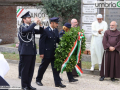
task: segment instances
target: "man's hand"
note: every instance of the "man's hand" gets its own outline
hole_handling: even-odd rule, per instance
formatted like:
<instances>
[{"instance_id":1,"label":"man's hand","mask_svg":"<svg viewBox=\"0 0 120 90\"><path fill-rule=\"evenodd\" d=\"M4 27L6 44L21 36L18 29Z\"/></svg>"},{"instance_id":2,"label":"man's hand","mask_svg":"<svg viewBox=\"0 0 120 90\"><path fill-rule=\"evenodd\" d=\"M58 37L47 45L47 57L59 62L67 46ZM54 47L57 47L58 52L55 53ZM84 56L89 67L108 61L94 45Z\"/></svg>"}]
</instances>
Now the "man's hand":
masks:
<instances>
[{"instance_id":1,"label":"man's hand","mask_svg":"<svg viewBox=\"0 0 120 90\"><path fill-rule=\"evenodd\" d=\"M41 57L40 58L44 59L42 58L44 58L44 54L43 54L39 56Z\"/></svg>"},{"instance_id":2,"label":"man's hand","mask_svg":"<svg viewBox=\"0 0 120 90\"><path fill-rule=\"evenodd\" d=\"M101 34L101 31L98 31L99 34Z\"/></svg>"},{"instance_id":3,"label":"man's hand","mask_svg":"<svg viewBox=\"0 0 120 90\"><path fill-rule=\"evenodd\" d=\"M103 32L103 29L100 29L98 32L100 35L102 30Z\"/></svg>"},{"instance_id":4,"label":"man's hand","mask_svg":"<svg viewBox=\"0 0 120 90\"><path fill-rule=\"evenodd\" d=\"M41 21L39 19L38 23L40 26L41 28L42 26Z\"/></svg>"},{"instance_id":5,"label":"man's hand","mask_svg":"<svg viewBox=\"0 0 120 90\"><path fill-rule=\"evenodd\" d=\"M114 47L110 46L109 49L110 51L114 51L116 49Z\"/></svg>"},{"instance_id":6,"label":"man's hand","mask_svg":"<svg viewBox=\"0 0 120 90\"><path fill-rule=\"evenodd\" d=\"M40 18L36 17L35 16L34 21L37 25L38 24L40 20L38 19Z\"/></svg>"}]
</instances>

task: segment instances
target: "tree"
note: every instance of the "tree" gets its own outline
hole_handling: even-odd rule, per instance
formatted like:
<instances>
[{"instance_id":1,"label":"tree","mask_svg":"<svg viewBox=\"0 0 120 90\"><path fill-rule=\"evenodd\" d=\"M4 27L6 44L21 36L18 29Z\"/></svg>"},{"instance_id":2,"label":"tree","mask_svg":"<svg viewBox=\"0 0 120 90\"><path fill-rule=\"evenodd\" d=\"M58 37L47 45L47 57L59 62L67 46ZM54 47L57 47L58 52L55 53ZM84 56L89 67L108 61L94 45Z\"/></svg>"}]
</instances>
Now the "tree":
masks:
<instances>
[{"instance_id":1,"label":"tree","mask_svg":"<svg viewBox=\"0 0 120 90\"><path fill-rule=\"evenodd\" d=\"M46 10L47 15L51 18L52 17L60 17L61 18L62 26L66 21L67 23L69 19L75 18L79 20L80 18L80 12L81 14L80 10L81 4L81 0L42 0L44 10L45 8Z\"/></svg>"}]
</instances>

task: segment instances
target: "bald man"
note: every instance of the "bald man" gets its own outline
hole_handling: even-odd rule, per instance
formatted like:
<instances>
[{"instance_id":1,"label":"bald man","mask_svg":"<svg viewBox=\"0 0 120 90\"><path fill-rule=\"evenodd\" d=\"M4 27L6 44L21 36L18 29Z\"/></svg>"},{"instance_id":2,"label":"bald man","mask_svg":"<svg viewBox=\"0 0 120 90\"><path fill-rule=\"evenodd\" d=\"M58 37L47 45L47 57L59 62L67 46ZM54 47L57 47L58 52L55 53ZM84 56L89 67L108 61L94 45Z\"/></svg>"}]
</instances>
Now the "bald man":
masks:
<instances>
[{"instance_id":1,"label":"bald man","mask_svg":"<svg viewBox=\"0 0 120 90\"><path fill-rule=\"evenodd\" d=\"M94 68L95 64L99 64L99 72L101 70L101 66L103 53L104 51L102 43L103 36L105 31L107 30L108 26L106 22L102 20L104 19L103 18L101 14L98 14L97 17L97 21L94 21L92 24L92 32L91 47L90 49L91 53L91 65L92 65L90 70L93 71L94 71Z\"/></svg>"},{"instance_id":2,"label":"bald man","mask_svg":"<svg viewBox=\"0 0 120 90\"><path fill-rule=\"evenodd\" d=\"M74 17L71 21L71 27L77 27L78 26L78 22L76 18L75 20Z\"/></svg>"},{"instance_id":3,"label":"bald man","mask_svg":"<svg viewBox=\"0 0 120 90\"><path fill-rule=\"evenodd\" d=\"M73 27L73 28L78 26L78 22L77 19L73 18L71 21L71 27ZM78 77L78 75L75 68L72 70L72 74L74 77ZM81 64L81 60L79 64L78 62L78 66L82 69Z\"/></svg>"},{"instance_id":4,"label":"bald man","mask_svg":"<svg viewBox=\"0 0 120 90\"><path fill-rule=\"evenodd\" d=\"M114 21L113 20L110 24L110 30L107 30L104 35L102 43L103 43L104 51L104 53L102 63L100 75L101 76L100 81L103 81L105 77L110 77L111 79L111 81L115 81L115 78L120 78L120 69L119 71L120 67L120 53L119 55L120 49L120 33L117 29L117 23Z\"/></svg>"}]
</instances>

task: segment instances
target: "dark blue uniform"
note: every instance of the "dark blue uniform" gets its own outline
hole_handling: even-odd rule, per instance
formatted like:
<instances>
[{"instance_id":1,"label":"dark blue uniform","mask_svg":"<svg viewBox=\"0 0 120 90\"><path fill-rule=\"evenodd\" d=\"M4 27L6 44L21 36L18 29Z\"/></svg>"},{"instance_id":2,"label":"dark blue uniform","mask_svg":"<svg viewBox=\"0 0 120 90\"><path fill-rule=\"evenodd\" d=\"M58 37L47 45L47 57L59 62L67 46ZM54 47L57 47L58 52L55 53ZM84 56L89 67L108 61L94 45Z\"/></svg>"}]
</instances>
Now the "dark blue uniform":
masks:
<instances>
[{"instance_id":1,"label":"dark blue uniform","mask_svg":"<svg viewBox=\"0 0 120 90\"><path fill-rule=\"evenodd\" d=\"M44 31L40 38L39 45L40 49L39 47L39 51L40 55L44 54L44 58L43 58L40 66L39 67L38 74L36 78L36 82L41 82L41 81L43 77L43 75L47 68L50 62L51 64L53 73L55 84L55 85L59 85L61 82L60 77L59 79L59 75L60 71L57 71L54 67L54 61L55 59L54 54L55 56L56 43L59 43L60 39L59 41L59 34L57 29L52 31L53 30L49 27L47 27Z\"/></svg>"},{"instance_id":2,"label":"dark blue uniform","mask_svg":"<svg viewBox=\"0 0 120 90\"><path fill-rule=\"evenodd\" d=\"M18 36L20 43L19 49L20 57L22 57L22 64L21 77L21 81L23 89L25 87L30 87L31 85L31 83L33 75L35 63L36 57L36 53L37 53L36 49L35 38L35 34L41 34L43 32L43 28L40 27L40 30L34 29L34 28L36 25L36 23L32 23L30 26L26 26L23 22L23 25L20 26Z\"/></svg>"},{"instance_id":3,"label":"dark blue uniform","mask_svg":"<svg viewBox=\"0 0 120 90\"><path fill-rule=\"evenodd\" d=\"M66 72L69 80L69 82L72 78L73 80L73 77L72 72ZM65 34L65 31L63 30L61 30L59 34L59 38L60 38L64 35L62 34Z\"/></svg>"}]
</instances>

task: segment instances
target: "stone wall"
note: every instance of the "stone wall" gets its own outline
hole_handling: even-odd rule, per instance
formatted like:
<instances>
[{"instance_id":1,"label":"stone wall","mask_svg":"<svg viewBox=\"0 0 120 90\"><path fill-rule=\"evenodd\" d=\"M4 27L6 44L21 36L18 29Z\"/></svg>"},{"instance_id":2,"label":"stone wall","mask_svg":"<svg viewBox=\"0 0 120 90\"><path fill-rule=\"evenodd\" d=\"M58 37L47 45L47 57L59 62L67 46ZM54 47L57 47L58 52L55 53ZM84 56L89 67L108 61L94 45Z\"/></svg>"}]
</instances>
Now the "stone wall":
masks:
<instances>
[{"instance_id":1,"label":"stone wall","mask_svg":"<svg viewBox=\"0 0 120 90\"><path fill-rule=\"evenodd\" d=\"M16 22L16 6L0 6L0 39L2 39L2 44L13 43L15 38L17 35L17 31L16 27L17 29Z\"/></svg>"}]
</instances>

